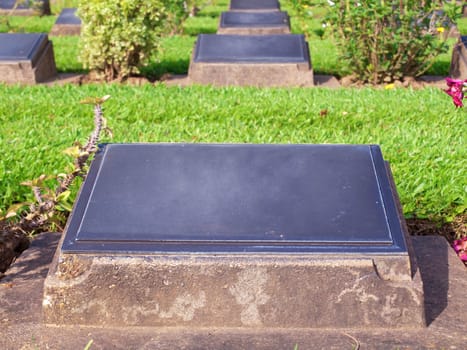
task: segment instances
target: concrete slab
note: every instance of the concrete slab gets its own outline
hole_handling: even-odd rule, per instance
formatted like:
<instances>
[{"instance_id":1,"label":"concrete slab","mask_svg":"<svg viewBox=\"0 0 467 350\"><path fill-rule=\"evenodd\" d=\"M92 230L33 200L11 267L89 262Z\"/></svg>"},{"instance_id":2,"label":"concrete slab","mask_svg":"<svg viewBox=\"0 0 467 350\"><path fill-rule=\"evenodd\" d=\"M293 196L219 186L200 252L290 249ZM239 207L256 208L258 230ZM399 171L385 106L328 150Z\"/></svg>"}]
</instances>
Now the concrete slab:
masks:
<instances>
[{"instance_id":1,"label":"concrete slab","mask_svg":"<svg viewBox=\"0 0 467 350\"><path fill-rule=\"evenodd\" d=\"M279 34L290 34L290 22L288 14L285 12L280 11L266 12L251 12L230 11L226 12L222 12L217 32L217 34L227 34L250 35Z\"/></svg>"},{"instance_id":2,"label":"concrete slab","mask_svg":"<svg viewBox=\"0 0 467 350\"><path fill-rule=\"evenodd\" d=\"M64 8L61 12L56 21L49 34L51 36L67 36L80 35L81 27L81 22L80 18L76 14L76 8Z\"/></svg>"},{"instance_id":3,"label":"concrete slab","mask_svg":"<svg viewBox=\"0 0 467 350\"><path fill-rule=\"evenodd\" d=\"M50 6L50 0L25 0L19 1L15 7L16 0L0 0L0 15L30 16L35 15L51 15Z\"/></svg>"},{"instance_id":4,"label":"concrete slab","mask_svg":"<svg viewBox=\"0 0 467 350\"><path fill-rule=\"evenodd\" d=\"M458 42L454 45L452 56L450 70L450 77L458 79L463 79L463 80L467 79L467 36L460 36Z\"/></svg>"},{"instance_id":5,"label":"concrete slab","mask_svg":"<svg viewBox=\"0 0 467 350\"><path fill-rule=\"evenodd\" d=\"M229 9L232 11L276 11L280 10L280 4L278 0L231 0L230 3Z\"/></svg>"},{"instance_id":6,"label":"concrete slab","mask_svg":"<svg viewBox=\"0 0 467 350\"><path fill-rule=\"evenodd\" d=\"M351 330L333 329L252 329L248 330L211 328L207 329L169 328L158 328L157 332L152 328L124 327L110 328L106 327L46 326L41 321L42 286L59 239L59 234L47 233L39 236L15 263L0 282L0 325L2 329L0 340L0 348L8 350L19 349L82 349L92 340L91 349L157 349L165 348L194 349L293 349L296 344L299 349L348 349L352 348L392 350L397 349L464 349L467 330L467 319L464 310L467 285L466 269L442 236L411 237L424 284L425 305L428 327L423 329L401 329L395 330L363 328Z\"/></svg>"},{"instance_id":7,"label":"concrete slab","mask_svg":"<svg viewBox=\"0 0 467 350\"><path fill-rule=\"evenodd\" d=\"M283 328L355 328L362 327L415 328L424 326L422 283L404 229L389 171L377 146L300 145L107 144L96 156L67 227L67 231L45 284L43 307L46 323L59 325L70 324L116 326L251 328L260 329Z\"/></svg>"},{"instance_id":8,"label":"concrete slab","mask_svg":"<svg viewBox=\"0 0 467 350\"><path fill-rule=\"evenodd\" d=\"M314 82L308 46L303 35L232 35L200 34L196 42L189 68L188 76L193 83L223 86L227 85L248 86L313 86Z\"/></svg>"},{"instance_id":9,"label":"concrete slab","mask_svg":"<svg viewBox=\"0 0 467 350\"><path fill-rule=\"evenodd\" d=\"M57 72L56 69L52 42L48 40L48 35L41 33L30 33L26 34L10 33L0 33L0 82L12 84L34 84L40 82L46 81L56 76Z\"/></svg>"}]
</instances>

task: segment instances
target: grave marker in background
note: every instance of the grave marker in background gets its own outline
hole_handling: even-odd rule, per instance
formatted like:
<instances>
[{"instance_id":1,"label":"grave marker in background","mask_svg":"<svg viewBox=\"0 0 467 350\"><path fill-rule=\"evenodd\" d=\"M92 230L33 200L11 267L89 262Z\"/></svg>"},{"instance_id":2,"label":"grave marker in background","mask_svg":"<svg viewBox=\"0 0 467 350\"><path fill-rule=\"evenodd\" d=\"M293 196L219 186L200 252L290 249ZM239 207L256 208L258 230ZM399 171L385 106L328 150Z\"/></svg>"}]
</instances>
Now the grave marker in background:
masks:
<instances>
[{"instance_id":1,"label":"grave marker in background","mask_svg":"<svg viewBox=\"0 0 467 350\"><path fill-rule=\"evenodd\" d=\"M232 35L200 34L197 39L189 69L188 76L193 83L220 85L260 86L313 86L313 75L308 46L303 35Z\"/></svg>"},{"instance_id":2,"label":"grave marker in background","mask_svg":"<svg viewBox=\"0 0 467 350\"><path fill-rule=\"evenodd\" d=\"M61 12L56 21L49 34L49 35L54 36L79 35L81 30L81 22L80 18L76 14L76 8L64 8Z\"/></svg>"},{"instance_id":3,"label":"grave marker in background","mask_svg":"<svg viewBox=\"0 0 467 350\"><path fill-rule=\"evenodd\" d=\"M452 54L450 70L450 77L458 79L463 79L463 80L467 79L467 36L460 36L457 43L454 45Z\"/></svg>"},{"instance_id":4,"label":"grave marker in background","mask_svg":"<svg viewBox=\"0 0 467 350\"><path fill-rule=\"evenodd\" d=\"M18 83L33 84L45 81L55 77L57 73L56 69L52 42L48 38L47 34L39 33L29 33L25 34L15 33L0 33L0 81L6 83Z\"/></svg>"},{"instance_id":5,"label":"grave marker in background","mask_svg":"<svg viewBox=\"0 0 467 350\"><path fill-rule=\"evenodd\" d=\"M280 328L412 328L425 326L422 284L413 256L389 170L377 146L355 145L235 145L191 144L111 144L103 147L94 160L76 203L60 246L45 283L43 304L46 323L54 324L77 324L107 326L203 327Z\"/></svg>"},{"instance_id":6,"label":"grave marker in background","mask_svg":"<svg viewBox=\"0 0 467 350\"><path fill-rule=\"evenodd\" d=\"M22 15L26 16L37 15L51 15L50 4L49 0L25 0L19 1L17 6L15 7L16 0L0 0L0 15L13 15L18 16Z\"/></svg>"},{"instance_id":7,"label":"grave marker in background","mask_svg":"<svg viewBox=\"0 0 467 350\"><path fill-rule=\"evenodd\" d=\"M265 34L290 34L290 22L288 14L285 12L280 11L266 12L251 12L229 11L221 13L220 21L217 33L222 34L258 35Z\"/></svg>"}]
</instances>

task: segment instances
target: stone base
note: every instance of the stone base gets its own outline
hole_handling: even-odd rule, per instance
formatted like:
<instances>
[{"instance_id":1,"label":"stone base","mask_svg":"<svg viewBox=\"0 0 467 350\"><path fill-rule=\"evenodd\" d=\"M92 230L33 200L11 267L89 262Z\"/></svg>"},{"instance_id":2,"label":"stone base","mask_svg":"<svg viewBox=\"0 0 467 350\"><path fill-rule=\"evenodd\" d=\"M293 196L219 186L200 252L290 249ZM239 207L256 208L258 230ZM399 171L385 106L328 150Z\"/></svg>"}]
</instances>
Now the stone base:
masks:
<instances>
[{"instance_id":1,"label":"stone base","mask_svg":"<svg viewBox=\"0 0 467 350\"><path fill-rule=\"evenodd\" d=\"M219 86L244 86L267 87L307 87L314 86L313 72L307 64L306 66L295 64L263 64L259 64L205 63L195 63L191 62L189 70L189 78L192 83Z\"/></svg>"},{"instance_id":2,"label":"stone base","mask_svg":"<svg viewBox=\"0 0 467 350\"><path fill-rule=\"evenodd\" d=\"M456 44L453 49L450 70L450 77L458 79L467 79L467 36L461 36Z\"/></svg>"},{"instance_id":3,"label":"stone base","mask_svg":"<svg viewBox=\"0 0 467 350\"><path fill-rule=\"evenodd\" d=\"M118 256L112 255L60 254L52 265L45 283L43 304L45 323L61 325L70 324L109 326L191 327L217 327L264 328L413 328L425 326L423 307L423 287L418 271L413 279L404 274L399 274L396 267L392 270L388 266L397 266L397 258L342 257L272 256L211 256L207 254L197 254L181 256Z\"/></svg>"},{"instance_id":4,"label":"stone base","mask_svg":"<svg viewBox=\"0 0 467 350\"><path fill-rule=\"evenodd\" d=\"M0 60L0 82L11 84L33 84L49 80L55 77L57 73L54 56L53 43L46 38L39 44L41 45L33 55L27 59L11 60Z\"/></svg>"},{"instance_id":5,"label":"stone base","mask_svg":"<svg viewBox=\"0 0 467 350\"><path fill-rule=\"evenodd\" d=\"M0 340L0 349L84 349L89 342L93 340L91 348L124 350L131 349L197 349L201 350L236 349L255 349L259 350L284 349L292 349L296 346L300 349L372 349L383 350L406 349L464 349L467 330L466 316L464 310L467 285L466 268L442 236L422 236L412 237L417 260L419 264L425 292L424 303L428 327L423 329L380 329L364 328L351 330L333 329L264 329L178 328L153 328L123 327L111 328L107 327L47 326L42 323L42 295L43 283L59 239L60 234L44 233L34 239L30 248L23 253L0 281L0 309L2 333Z\"/></svg>"},{"instance_id":6,"label":"stone base","mask_svg":"<svg viewBox=\"0 0 467 350\"><path fill-rule=\"evenodd\" d=\"M50 36L79 36L81 32L81 25L65 24L55 24L49 33Z\"/></svg>"},{"instance_id":7,"label":"stone base","mask_svg":"<svg viewBox=\"0 0 467 350\"><path fill-rule=\"evenodd\" d=\"M287 26L276 27L276 26L272 27L268 27L218 27L217 34L224 34L247 35L260 35L281 34L290 34L290 28Z\"/></svg>"}]
</instances>

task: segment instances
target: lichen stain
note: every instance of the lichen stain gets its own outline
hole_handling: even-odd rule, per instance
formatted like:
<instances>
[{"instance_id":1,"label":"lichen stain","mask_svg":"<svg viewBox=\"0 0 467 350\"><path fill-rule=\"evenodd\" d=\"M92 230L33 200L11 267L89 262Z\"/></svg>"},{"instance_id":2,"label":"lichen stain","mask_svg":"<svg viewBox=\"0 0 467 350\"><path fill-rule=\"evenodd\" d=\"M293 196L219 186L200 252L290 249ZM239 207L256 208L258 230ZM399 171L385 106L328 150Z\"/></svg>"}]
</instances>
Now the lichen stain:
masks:
<instances>
[{"instance_id":1,"label":"lichen stain","mask_svg":"<svg viewBox=\"0 0 467 350\"><path fill-rule=\"evenodd\" d=\"M162 318L170 318L177 317L182 318L183 321L189 321L193 320L196 310L201 308L206 305L206 296L204 291L200 291L197 297L191 295L187 293L177 297L172 305L168 311L160 311L159 316Z\"/></svg>"},{"instance_id":2,"label":"lichen stain","mask_svg":"<svg viewBox=\"0 0 467 350\"><path fill-rule=\"evenodd\" d=\"M250 326L257 326L262 325L261 317L258 308L258 306L266 304L271 297L265 293L264 290L265 285L268 279L266 269L249 269L243 271L238 274L238 281L229 288L229 292L233 295L237 303L243 306L243 308L240 315L242 324Z\"/></svg>"}]
</instances>

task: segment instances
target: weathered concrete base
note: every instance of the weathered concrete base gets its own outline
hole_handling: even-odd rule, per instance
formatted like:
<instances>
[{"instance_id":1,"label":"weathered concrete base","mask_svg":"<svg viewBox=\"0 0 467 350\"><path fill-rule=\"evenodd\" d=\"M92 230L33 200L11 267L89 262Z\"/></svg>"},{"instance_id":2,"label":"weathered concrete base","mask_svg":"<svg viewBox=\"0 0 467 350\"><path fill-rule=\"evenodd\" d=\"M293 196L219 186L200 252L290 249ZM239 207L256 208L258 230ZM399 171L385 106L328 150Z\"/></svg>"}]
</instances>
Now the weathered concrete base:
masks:
<instances>
[{"instance_id":1,"label":"weathered concrete base","mask_svg":"<svg viewBox=\"0 0 467 350\"><path fill-rule=\"evenodd\" d=\"M34 59L26 60L4 60L0 61L0 82L11 84L34 84L47 81L57 76L57 73L54 56L53 45L52 41L47 40L42 46Z\"/></svg>"},{"instance_id":2,"label":"weathered concrete base","mask_svg":"<svg viewBox=\"0 0 467 350\"><path fill-rule=\"evenodd\" d=\"M71 24L54 24L54 25L49 33L50 36L79 36L81 32L81 25Z\"/></svg>"},{"instance_id":3,"label":"weathered concrete base","mask_svg":"<svg viewBox=\"0 0 467 350\"><path fill-rule=\"evenodd\" d=\"M450 70L450 77L458 79L467 79L467 36L461 36L458 41L454 46L452 56Z\"/></svg>"},{"instance_id":4,"label":"weathered concrete base","mask_svg":"<svg viewBox=\"0 0 467 350\"><path fill-rule=\"evenodd\" d=\"M45 322L51 324L74 324L112 326L198 327L283 328L356 328L360 327L405 328L424 327L422 283L418 272L413 279L407 275L408 265L407 259L402 257L375 258L357 257L263 256L259 255L227 256L214 256L206 254L151 256L136 256L69 254L59 253L50 271L45 284L43 305Z\"/></svg>"},{"instance_id":5,"label":"weathered concrete base","mask_svg":"<svg viewBox=\"0 0 467 350\"><path fill-rule=\"evenodd\" d=\"M392 330L367 328L353 329L301 329L297 328L279 329L198 328L194 329L182 328L158 328L156 333L153 328L126 327L110 328L106 327L46 326L41 322L42 287L50 261L56 248L59 235L47 233L34 240L31 246L15 263L0 282L0 325L3 333L0 339L0 348L8 350L12 349L83 349L92 340L91 349L204 349L293 349L296 344L299 349L374 349L383 350L406 349L464 349L467 330L467 317L464 311L465 305L465 291L467 287L466 269L442 236L413 237L414 249L424 284L425 308L428 327L421 329L396 329Z\"/></svg>"},{"instance_id":6,"label":"weathered concrete base","mask_svg":"<svg viewBox=\"0 0 467 350\"><path fill-rule=\"evenodd\" d=\"M219 86L245 86L268 87L309 87L314 85L313 71L308 64L304 65L292 63L279 63L275 64L271 63L214 63L194 62L191 60L188 76L191 82L197 84L201 84Z\"/></svg>"}]
</instances>

